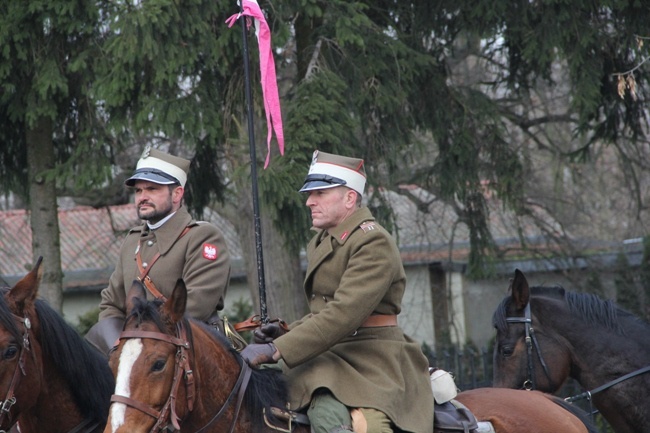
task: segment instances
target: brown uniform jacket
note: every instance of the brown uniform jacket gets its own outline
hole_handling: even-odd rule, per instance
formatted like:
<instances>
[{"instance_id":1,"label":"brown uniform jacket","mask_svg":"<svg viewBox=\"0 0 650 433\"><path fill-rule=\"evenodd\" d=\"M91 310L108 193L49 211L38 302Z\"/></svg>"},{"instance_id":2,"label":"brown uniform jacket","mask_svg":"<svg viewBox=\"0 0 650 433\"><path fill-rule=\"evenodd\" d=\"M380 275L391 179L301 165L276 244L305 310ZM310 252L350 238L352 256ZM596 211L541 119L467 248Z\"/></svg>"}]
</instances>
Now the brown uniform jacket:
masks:
<instances>
[{"instance_id":1,"label":"brown uniform jacket","mask_svg":"<svg viewBox=\"0 0 650 433\"><path fill-rule=\"evenodd\" d=\"M101 292L100 319L111 317L125 318L125 299L134 279L139 276L136 260L136 251L140 244L142 262L149 264L157 252L161 254L148 273L157 288L166 298L170 296L178 278L183 278L188 290L187 313L192 317L206 322L217 310L223 309L231 269L229 253L223 235L217 227L210 223L194 221L185 208L181 207L172 217L156 230L150 230L146 224L130 230L121 247L119 259L109 281L108 287ZM190 227L189 231L179 239L185 227ZM148 299L154 299L151 294L147 293Z\"/></svg>"},{"instance_id":2,"label":"brown uniform jacket","mask_svg":"<svg viewBox=\"0 0 650 433\"><path fill-rule=\"evenodd\" d=\"M328 388L338 400L350 407L371 407L382 411L403 431L422 433L433 432L433 400L428 371L428 362L418 343L406 336L399 327L359 328L365 319L373 314L399 314L405 286L405 274L396 244L388 232L377 224L367 208L361 208L334 229L318 232L307 247L308 266L304 285L310 308L311 314L290 325L290 331L274 341L286 365L285 372L289 378L292 408L301 408L308 404L313 392L320 387Z\"/></svg>"}]
</instances>

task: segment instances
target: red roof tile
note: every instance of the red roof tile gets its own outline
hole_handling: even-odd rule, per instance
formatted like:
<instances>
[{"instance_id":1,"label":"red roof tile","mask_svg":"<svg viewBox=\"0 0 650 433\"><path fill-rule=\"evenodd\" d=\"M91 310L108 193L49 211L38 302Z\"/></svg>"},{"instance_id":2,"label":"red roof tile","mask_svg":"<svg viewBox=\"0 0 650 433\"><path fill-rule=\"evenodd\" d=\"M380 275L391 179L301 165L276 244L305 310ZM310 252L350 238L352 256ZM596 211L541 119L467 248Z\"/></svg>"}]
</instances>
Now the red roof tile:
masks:
<instances>
[{"instance_id":1,"label":"red roof tile","mask_svg":"<svg viewBox=\"0 0 650 433\"><path fill-rule=\"evenodd\" d=\"M116 261L122 239L128 230L139 223L133 204L95 209L91 207L77 207L73 209L59 211L59 221L62 267L64 272L112 267ZM31 247L32 237L29 214L26 210L13 210L0 213L0 275L21 275L32 268L32 254Z\"/></svg>"}]
</instances>

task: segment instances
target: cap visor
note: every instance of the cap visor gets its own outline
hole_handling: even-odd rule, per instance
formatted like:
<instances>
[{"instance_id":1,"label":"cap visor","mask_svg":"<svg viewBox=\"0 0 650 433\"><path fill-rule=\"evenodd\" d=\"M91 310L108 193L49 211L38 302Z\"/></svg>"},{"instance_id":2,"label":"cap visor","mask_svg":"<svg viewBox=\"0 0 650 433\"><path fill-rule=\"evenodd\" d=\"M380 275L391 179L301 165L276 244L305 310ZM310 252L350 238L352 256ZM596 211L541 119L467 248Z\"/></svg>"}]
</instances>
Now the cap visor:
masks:
<instances>
[{"instance_id":1,"label":"cap visor","mask_svg":"<svg viewBox=\"0 0 650 433\"><path fill-rule=\"evenodd\" d=\"M314 180L316 181L307 181L299 191L300 192L305 192L314 190L334 188L336 187L346 185L343 183L334 183L322 181Z\"/></svg>"},{"instance_id":2,"label":"cap visor","mask_svg":"<svg viewBox=\"0 0 650 433\"><path fill-rule=\"evenodd\" d=\"M136 173L125 181L125 185L130 187L134 187L136 180L142 180L164 185L170 185L178 182L176 182L158 174L150 172L144 172L140 173Z\"/></svg>"}]
</instances>

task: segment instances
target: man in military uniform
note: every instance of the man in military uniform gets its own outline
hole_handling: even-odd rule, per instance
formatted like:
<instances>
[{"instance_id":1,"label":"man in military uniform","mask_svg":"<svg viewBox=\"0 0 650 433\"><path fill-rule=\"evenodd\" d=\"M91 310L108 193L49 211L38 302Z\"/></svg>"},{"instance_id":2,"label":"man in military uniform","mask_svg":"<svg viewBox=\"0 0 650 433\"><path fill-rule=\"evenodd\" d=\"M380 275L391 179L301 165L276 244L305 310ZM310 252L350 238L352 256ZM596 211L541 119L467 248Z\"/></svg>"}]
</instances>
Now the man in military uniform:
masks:
<instances>
[{"instance_id":1,"label":"man in military uniform","mask_svg":"<svg viewBox=\"0 0 650 433\"><path fill-rule=\"evenodd\" d=\"M311 313L288 327L288 332L273 322L263 326L254 332L255 344L248 345L241 353L251 366L283 360L289 381L292 409L306 408L315 433L349 433L354 423L355 430L370 433L387 433L395 431L426 433L433 431L433 401L428 372L428 362L418 343L406 336L396 322L405 288L405 274L397 246L390 234L376 222L367 207L360 205L366 179L363 160L315 151L302 191L308 194L306 204L311 210L312 223L317 232L307 247L308 263L304 285Z\"/></svg>"},{"instance_id":2,"label":"man in military uniform","mask_svg":"<svg viewBox=\"0 0 650 433\"><path fill-rule=\"evenodd\" d=\"M138 217L144 221L143 225L131 229L122 244L118 261L109 281L108 287L101 291L99 322L86 336L89 341L104 352L111 348L121 332L126 310L126 296L134 279L140 279L147 288L147 297L164 299L170 296L178 279L183 278L188 290L187 313L194 318L217 326L219 320L217 312L223 309L231 269L230 258L223 233L211 223L193 220L182 203L190 161L147 147L139 160L132 176L125 181L126 186L133 188Z\"/></svg>"}]
</instances>

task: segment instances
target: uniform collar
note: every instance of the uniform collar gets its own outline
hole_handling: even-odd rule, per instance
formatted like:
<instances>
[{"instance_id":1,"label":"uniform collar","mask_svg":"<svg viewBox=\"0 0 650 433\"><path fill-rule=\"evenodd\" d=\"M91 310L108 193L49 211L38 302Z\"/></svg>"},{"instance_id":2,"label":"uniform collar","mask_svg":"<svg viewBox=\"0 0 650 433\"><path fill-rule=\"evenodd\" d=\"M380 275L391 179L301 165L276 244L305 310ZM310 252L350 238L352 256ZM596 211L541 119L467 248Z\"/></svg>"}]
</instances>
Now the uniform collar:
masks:
<instances>
[{"instance_id":1,"label":"uniform collar","mask_svg":"<svg viewBox=\"0 0 650 433\"><path fill-rule=\"evenodd\" d=\"M155 230L148 230L149 234L154 234L158 246L160 254L164 254L169 251L187 225L191 222L192 218L184 207L181 207L161 226Z\"/></svg>"},{"instance_id":2,"label":"uniform collar","mask_svg":"<svg viewBox=\"0 0 650 433\"><path fill-rule=\"evenodd\" d=\"M360 225L360 224L366 221L373 221L375 220L367 206L359 208L347 218L337 226L328 230L327 233L328 233L342 245L345 243L355 229L356 230Z\"/></svg>"}]
</instances>

